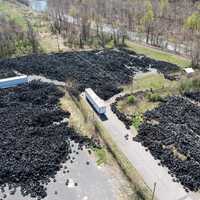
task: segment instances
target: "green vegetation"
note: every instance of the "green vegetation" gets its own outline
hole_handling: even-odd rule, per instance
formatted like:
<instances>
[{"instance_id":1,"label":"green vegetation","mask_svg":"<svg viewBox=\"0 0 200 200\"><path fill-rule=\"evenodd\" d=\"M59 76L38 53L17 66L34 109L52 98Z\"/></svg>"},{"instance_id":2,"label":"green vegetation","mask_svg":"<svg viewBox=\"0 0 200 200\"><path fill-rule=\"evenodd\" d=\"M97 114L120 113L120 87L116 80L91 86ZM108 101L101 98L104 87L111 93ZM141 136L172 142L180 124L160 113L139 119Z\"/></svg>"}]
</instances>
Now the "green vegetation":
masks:
<instances>
[{"instance_id":1,"label":"green vegetation","mask_svg":"<svg viewBox=\"0 0 200 200\"><path fill-rule=\"evenodd\" d=\"M129 96L134 96L134 104L130 104L127 100L127 98L124 98L117 102L117 107L119 111L127 116L127 118L132 119L132 125L137 129L138 129L143 120L143 115L146 111L151 110L155 108L164 100L166 96L177 95L179 95L180 87L180 81L170 81L166 79L165 79L163 75L155 72L148 72L150 73L139 74L135 77L133 81L133 85L125 88L126 93L129 93L133 94ZM184 75L180 75L181 80L184 84L188 83L184 80L187 80L185 76ZM195 82L194 86L198 87L198 83L196 82Z\"/></svg>"},{"instance_id":2,"label":"green vegetation","mask_svg":"<svg viewBox=\"0 0 200 200\"><path fill-rule=\"evenodd\" d=\"M146 90L151 88L151 89L155 90L160 89L164 87L168 87L171 83L170 81L166 80L162 74L155 73L151 72L153 73L147 73L140 76L141 75L136 76L133 83L133 90L135 91Z\"/></svg>"},{"instance_id":3,"label":"green vegetation","mask_svg":"<svg viewBox=\"0 0 200 200\"><path fill-rule=\"evenodd\" d=\"M143 121L143 117L142 114L138 113L135 113L133 116L133 125L136 129L137 130L138 130L140 125L141 125Z\"/></svg>"},{"instance_id":4,"label":"green vegetation","mask_svg":"<svg viewBox=\"0 0 200 200\"><path fill-rule=\"evenodd\" d=\"M93 149L93 150L95 153L97 160L96 162L98 164L96 165L107 164L107 153L105 148L95 148L97 149Z\"/></svg>"},{"instance_id":5,"label":"green vegetation","mask_svg":"<svg viewBox=\"0 0 200 200\"><path fill-rule=\"evenodd\" d=\"M195 91L199 91L200 89L200 76L196 76L195 78L191 79L189 79L181 81L180 87L179 89L180 93Z\"/></svg>"},{"instance_id":6,"label":"green vegetation","mask_svg":"<svg viewBox=\"0 0 200 200\"><path fill-rule=\"evenodd\" d=\"M150 73L141 74L137 75L134 79L132 84L124 87L124 91L126 91L126 93L134 93L138 91L145 91L150 89L154 91L158 91L161 96L165 95L173 93L173 94L176 93L178 86L179 88L179 83L176 81L170 81L166 79L165 79L163 75L155 72L148 72Z\"/></svg>"},{"instance_id":7,"label":"green vegetation","mask_svg":"<svg viewBox=\"0 0 200 200\"><path fill-rule=\"evenodd\" d=\"M194 41L195 41L193 45L192 54L192 66L199 68L200 64L200 53L199 49L200 45L200 15L200 8L199 9L198 7L199 11L194 12L191 16L188 17L185 23L185 28L189 30L193 33L194 33ZM200 4L199 3L199 8L200 6Z\"/></svg>"},{"instance_id":8,"label":"green vegetation","mask_svg":"<svg viewBox=\"0 0 200 200\"><path fill-rule=\"evenodd\" d=\"M24 29L26 29L26 21L23 14L24 12L24 10L18 6L14 4L7 1L1 1L0 4L0 13L4 14L9 20L13 20L17 25Z\"/></svg>"},{"instance_id":9,"label":"green vegetation","mask_svg":"<svg viewBox=\"0 0 200 200\"><path fill-rule=\"evenodd\" d=\"M131 96L128 96L128 102L129 104L133 104L134 103L136 99L135 98L133 95L129 95Z\"/></svg>"},{"instance_id":10,"label":"green vegetation","mask_svg":"<svg viewBox=\"0 0 200 200\"><path fill-rule=\"evenodd\" d=\"M181 67L181 68L185 68L190 66L191 64L190 60L180 56L172 54L158 50L154 48L149 47L135 43L130 41L126 41L127 48L136 52L136 53L143 54L152 58L158 60L169 62L177 65Z\"/></svg>"},{"instance_id":11,"label":"green vegetation","mask_svg":"<svg viewBox=\"0 0 200 200\"><path fill-rule=\"evenodd\" d=\"M147 94L149 101L154 102L160 102L158 101L162 102L164 99L160 94L156 93L148 93L148 96Z\"/></svg>"}]
</instances>

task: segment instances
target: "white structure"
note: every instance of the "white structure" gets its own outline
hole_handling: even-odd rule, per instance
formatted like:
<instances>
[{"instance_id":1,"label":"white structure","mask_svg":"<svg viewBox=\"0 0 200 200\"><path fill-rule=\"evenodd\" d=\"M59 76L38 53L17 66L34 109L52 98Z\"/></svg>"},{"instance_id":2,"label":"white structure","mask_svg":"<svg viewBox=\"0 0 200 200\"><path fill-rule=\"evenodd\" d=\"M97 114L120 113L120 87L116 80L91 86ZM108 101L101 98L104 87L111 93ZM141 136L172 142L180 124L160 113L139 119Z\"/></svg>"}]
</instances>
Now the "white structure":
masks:
<instances>
[{"instance_id":1,"label":"white structure","mask_svg":"<svg viewBox=\"0 0 200 200\"><path fill-rule=\"evenodd\" d=\"M185 68L184 70L187 74L191 74L195 72L194 71L193 68Z\"/></svg>"},{"instance_id":2,"label":"white structure","mask_svg":"<svg viewBox=\"0 0 200 200\"><path fill-rule=\"evenodd\" d=\"M106 112L106 106L103 100L99 98L96 94L91 88L87 88L86 90L85 88L85 93L86 97L88 100L99 114L105 114Z\"/></svg>"},{"instance_id":3,"label":"white structure","mask_svg":"<svg viewBox=\"0 0 200 200\"><path fill-rule=\"evenodd\" d=\"M0 79L0 88L7 88L14 87L18 85L23 84L28 82L28 77L26 76L15 76L17 77L13 77L4 79Z\"/></svg>"}]
</instances>

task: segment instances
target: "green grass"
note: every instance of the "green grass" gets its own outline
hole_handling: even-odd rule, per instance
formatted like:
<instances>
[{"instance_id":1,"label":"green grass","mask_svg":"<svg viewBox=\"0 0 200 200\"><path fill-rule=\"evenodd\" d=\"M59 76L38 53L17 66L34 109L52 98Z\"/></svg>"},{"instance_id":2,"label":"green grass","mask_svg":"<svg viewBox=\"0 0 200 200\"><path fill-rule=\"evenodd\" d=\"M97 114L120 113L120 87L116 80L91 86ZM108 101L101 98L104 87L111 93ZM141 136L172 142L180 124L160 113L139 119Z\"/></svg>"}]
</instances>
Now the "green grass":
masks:
<instances>
[{"instance_id":1,"label":"green grass","mask_svg":"<svg viewBox=\"0 0 200 200\"><path fill-rule=\"evenodd\" d=\"M136 101L132 104L128 103L127 98L121 99L123 100L118 101L117 106L120 111L121 112L130 116L132 116L136 113L144 114L146 111L151 110L158 106L160 101L162 101L164 97L168 96L177 95L179 94L179 91L180 85L182 81L170 81L166 79L165 79L163 75L155 72L151 72L147 73L138 75L134 78L133 83L132 85L127 86L124 88L126 93L135 93L139 91L150 91L145 93L147 94L141 95L134 95ZM136 119L136 128L138 127L137 122L138 122ZM151 88L153 93L150 92ZM184 82L184 77L182 77Z\"/></svg>"},{"instance_id":2,"label":"green grass","mask_svg":"<svg viewBox=\"0 0 200 200\"><path fill-rule=\"evenodd\" d=\"M106 164L107 162L107 153L105 149L106 148L102 148L98 149L100 148L97 148L93 149L93 150L96 156L97 160L96 162L98 166L99 165Z\"/></svg>"},{"instance_id":3,"label":"green grass","mask_svg":"<svg viewBox=\"0 0 200 200\"><path fill-rule=\"evenodd\" d=\"M136 112L135 114L134 112L133 119L133 125L136 129L137 130L138 130L140 125L141 125L143 121L143 117L142 114Z\"/></svg>"},{"instance_id":4,"label":"green grass","mask_svg":"<svg viewBox=\"0 0 200 200\"><path fill-rule=\"evenodd\" d=\"M172 90L177 88L178 82L176 81L170 81L164 78L164 75L154 72L148 72L150 73L140 74L139 74L135 76L133 81L132 84L131 84L124 86L124 91L128 93L133 92L149 90L149 89L158 90L165 88L166 88L171 91Z\"/></svg>"},{"instance_id":5,"label":"green grass","mask_svg":"<svg viewBox=\"0 0 200 200\"><path fill-rule=\"evenodd\" d=\"M191 62L190 60L177 55L172 54L158 50L154 48L146 47L146 46L135 43L134 42L126 41L127 48L134 51L139 54L143 54L154 59L169 62L175 64L181 67L181 68L185 68L190 66Z\"/></svg>"}]
</instances>

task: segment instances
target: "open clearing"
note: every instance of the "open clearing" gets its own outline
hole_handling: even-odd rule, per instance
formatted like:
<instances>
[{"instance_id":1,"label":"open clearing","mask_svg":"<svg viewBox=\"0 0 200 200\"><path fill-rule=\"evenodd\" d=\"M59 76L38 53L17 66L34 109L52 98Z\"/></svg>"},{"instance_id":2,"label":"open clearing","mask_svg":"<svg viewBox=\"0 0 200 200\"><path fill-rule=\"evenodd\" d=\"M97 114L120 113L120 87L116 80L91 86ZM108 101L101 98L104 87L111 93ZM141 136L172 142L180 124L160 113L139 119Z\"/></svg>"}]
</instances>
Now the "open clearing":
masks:
<instances>
[{"instance_id":1,"label":"open clearing","mask_svg":"<svg viewBox=\"0 0 200 200\"><path fill-rule=\"evenodd\" d=\"M185 75L181 75L181 80L175 81L171 81L167 79L161 74L155 71L151 71L153 72L138 73L133 79L132 83L124 87L125 94L120 97L116 98L116 100L111 106L113 111L118 117L122 121L123 121L127 128L130 128L133 124L133 120L134 116L139 116L143 117L143 115L146 111L151 110L159 105L159 103L163 101L165 97L179 94L179 90L178 90L180 83L185 79ZM133 101L129 102L129 100L131 97ZM138 124L137 127L141 124Z\"/></svg>"}]
</instances>

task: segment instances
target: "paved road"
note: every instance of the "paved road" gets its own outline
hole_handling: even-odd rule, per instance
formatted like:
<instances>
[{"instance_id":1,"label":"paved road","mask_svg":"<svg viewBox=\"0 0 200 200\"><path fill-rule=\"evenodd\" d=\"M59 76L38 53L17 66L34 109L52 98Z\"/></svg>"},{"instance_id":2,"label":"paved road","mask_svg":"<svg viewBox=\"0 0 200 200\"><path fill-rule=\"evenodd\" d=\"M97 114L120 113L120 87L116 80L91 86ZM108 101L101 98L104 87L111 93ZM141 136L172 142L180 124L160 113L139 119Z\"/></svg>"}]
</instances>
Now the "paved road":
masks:
<instances>
[{"instance_id":1,"label":"paved road","mask_svg":"<svg viewBox=\"0 0 200 200\"><path fill-rule=\"evenodd\" d=\"M162 167L158 165L158 161L154 160L153 156L149 152L145 151L145 148L139 143L132 141L132 135L131 131L126 129L124 125L116 116L111 110L110 103L114 101L115 98L113 98L106 102L107 106L107 112L106 116L109 119L105 121L101 121L112 137L115 142L118 146L120 150L124 153L129 160L142 176L149 187L153 190L154 183L158 183L157 184L155 195L158 200L199 200L200 196L198 194L190 193L186 193L181 185L172 181L172 177L168 173L167 168ZM127 141L124 136L128 134L130 139Z\"/></svg>"},{"instance_id":2,"label":"paved road","mask_svg":"<svg viewBox=\"0 0 200 200\"><path fill-rule=\"evenodd\" d=\"M55 80L49 79L43 76L39 75L27 75L28 76L28 82L35 80L47 83L51 83L57 86L64 86L65 88L66 84L65 82ZM15 74L20 76L22 75L26 75L26 74L21 73L15 70L14 71Z\"/></svg>"}]
</instances>

